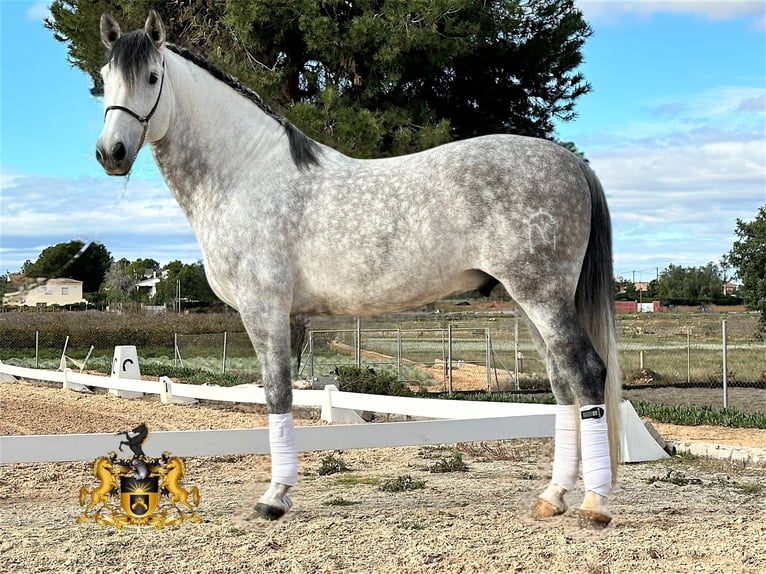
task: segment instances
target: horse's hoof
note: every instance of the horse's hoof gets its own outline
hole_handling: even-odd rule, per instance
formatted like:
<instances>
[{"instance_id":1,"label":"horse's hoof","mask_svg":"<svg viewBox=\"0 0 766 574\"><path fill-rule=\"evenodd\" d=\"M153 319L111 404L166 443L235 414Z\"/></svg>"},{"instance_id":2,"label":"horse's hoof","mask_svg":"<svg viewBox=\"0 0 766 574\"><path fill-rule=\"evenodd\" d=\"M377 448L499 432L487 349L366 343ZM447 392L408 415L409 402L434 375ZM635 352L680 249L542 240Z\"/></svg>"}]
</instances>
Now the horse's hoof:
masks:
<instances>
[{"instance_id":1,"label":"horse's hoof","mask_svg":"<svg viewBox=\"0 0 766 574\"><path fill-rule=\"evenodd\" d=\"M292 501L286 494L291 487L280 483L272 483L266 493L260 499L255 508L256 513L264 519L272 521L280 518L289 511L292 505Z\"/></svg>"},{"instance_id":2,"label":"horse's hoof","mask_svg":"<svg viewBox=\"0 0 766 574\"><path fill-rule=\"evenodd\" d=\"M280 507L258 502L255 507L255 510L258 516L266 520L273 521L278 519L285 515L287 509Z\"/></svg>"},{"instance_id":3,"label":"horse's hoof","mask_svg":"<svg viewBox=\"0 0 766 574\"><path fill-rule=\"evenodd\" d=\"M566 507L562 508L542 498L538 498L534 510L534 515L540 518L548 518L562 514L566 511Z\"/></svg>"},{"instance_id":4,"label":"horse's hoof","mask_svg":"<svg viewBox=\"0 0 766 574\"><path fill-rule=\"evenodd\" d=\"M600 530L606 528L610 523L612 519L612 515L605 514L597 511L587 510L582 510L581 508L578 518L578 523L581 528Z\"/></svg>"}]
</instances>

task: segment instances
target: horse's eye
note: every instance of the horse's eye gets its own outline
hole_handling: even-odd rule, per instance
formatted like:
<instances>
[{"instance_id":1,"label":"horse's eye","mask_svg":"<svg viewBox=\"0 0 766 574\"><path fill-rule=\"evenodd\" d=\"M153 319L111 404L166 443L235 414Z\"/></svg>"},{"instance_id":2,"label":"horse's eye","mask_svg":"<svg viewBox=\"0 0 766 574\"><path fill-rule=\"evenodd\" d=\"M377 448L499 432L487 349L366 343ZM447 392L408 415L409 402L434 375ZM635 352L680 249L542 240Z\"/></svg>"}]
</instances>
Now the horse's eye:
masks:
<instances>
[{"instance_id":1,"label":"horse's eye","mask_svg":"<svg viewBox=\"0 0 766 574\"><path fill-rule=\"evenodd\" d=\"M158 79L158 74L154 72L151 72L149 76L149 83L152 84L156 84L156 83Z\"/></svg>"}]
</instances>

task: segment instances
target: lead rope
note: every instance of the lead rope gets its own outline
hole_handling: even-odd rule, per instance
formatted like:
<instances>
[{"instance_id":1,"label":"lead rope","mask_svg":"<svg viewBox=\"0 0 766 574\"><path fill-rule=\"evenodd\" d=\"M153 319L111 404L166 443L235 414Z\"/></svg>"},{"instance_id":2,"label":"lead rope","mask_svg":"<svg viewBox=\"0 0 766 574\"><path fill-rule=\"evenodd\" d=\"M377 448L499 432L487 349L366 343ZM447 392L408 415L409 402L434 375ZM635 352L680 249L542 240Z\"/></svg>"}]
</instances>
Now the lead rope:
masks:
<instances>
[{"instance_id":1,"label":"lead rope","mask_svg":"<svg viewBox=\"0 0 766 574\"><path fill-rule=\"evenodd\" d=\"M142 147L145 142L145 138L148 130L148 119L142 121L143 126L143 130L137 147L133 157L131 161L131 168L126 175L125 179L125 183L123 191L123 196L127 190L128 181L129 181L133 166L135 165L135 161Z\"/></svg>"}]
</instances>

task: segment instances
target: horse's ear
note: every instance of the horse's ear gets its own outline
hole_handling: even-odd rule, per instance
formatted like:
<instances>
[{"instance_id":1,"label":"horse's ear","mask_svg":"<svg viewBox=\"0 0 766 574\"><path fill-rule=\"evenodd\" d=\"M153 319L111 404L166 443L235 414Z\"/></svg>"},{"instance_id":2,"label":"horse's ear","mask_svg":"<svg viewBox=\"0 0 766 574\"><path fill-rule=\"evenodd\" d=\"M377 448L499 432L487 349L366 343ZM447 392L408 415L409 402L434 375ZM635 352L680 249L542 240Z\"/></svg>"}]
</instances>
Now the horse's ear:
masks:
<instances>
[{"instance_id":1,"label":"horse's ear","mask_svg":"<svg viewBox=\"0 0 766 574\"><path fill-rule=\"evenodd\" d=\"M106 12L102 14L100 21L100 29L101 39L104 45L110 50L113 44L121 35L121 30L119 25L110 14Z\"/></svg>"},{"instance_id":2,"label":"horse's ear","mask_svg":"<svg viewBox=\"0 0 766 574\"><path fill-rule=\"evenodd\" d=\"M155 48L159 49L165 41L166 37L165 28L160 16L155 10L152 10L147 18L144 29L146 34L151 40L155 47Z\"/></svg>"}]
</instances>

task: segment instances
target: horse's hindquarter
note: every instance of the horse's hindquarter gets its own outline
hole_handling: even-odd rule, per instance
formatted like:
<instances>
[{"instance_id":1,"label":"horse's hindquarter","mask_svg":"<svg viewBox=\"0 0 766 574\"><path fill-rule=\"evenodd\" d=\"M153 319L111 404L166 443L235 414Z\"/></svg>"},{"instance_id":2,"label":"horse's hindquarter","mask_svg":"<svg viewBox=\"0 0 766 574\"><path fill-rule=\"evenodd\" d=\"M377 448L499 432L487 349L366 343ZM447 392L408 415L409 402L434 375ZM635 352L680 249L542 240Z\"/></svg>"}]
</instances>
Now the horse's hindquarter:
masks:
<instances>
[{"instance_id":1,"label":"horse's hindquarter","mask_svg":"<svg viewBox=\"0 0 766 574\"><path fill-rule=\"evenodd\" d=\"M295 279L294 312L371 313L413 307L459 291L477 288L489 279L486 274L507 276L507 269L534 263L550 269L559 264L578 268L587 242L590 212L590 199L584 177L575 157L551 142L511 136L489 136L442 146L422 153L382 160L350 160L332 162L307 176L304 202L294 238L292 255ZM576 276L575 269L563 271Z\"/></svg>"}]
</instances>

